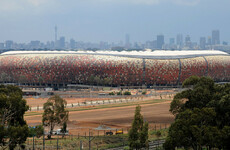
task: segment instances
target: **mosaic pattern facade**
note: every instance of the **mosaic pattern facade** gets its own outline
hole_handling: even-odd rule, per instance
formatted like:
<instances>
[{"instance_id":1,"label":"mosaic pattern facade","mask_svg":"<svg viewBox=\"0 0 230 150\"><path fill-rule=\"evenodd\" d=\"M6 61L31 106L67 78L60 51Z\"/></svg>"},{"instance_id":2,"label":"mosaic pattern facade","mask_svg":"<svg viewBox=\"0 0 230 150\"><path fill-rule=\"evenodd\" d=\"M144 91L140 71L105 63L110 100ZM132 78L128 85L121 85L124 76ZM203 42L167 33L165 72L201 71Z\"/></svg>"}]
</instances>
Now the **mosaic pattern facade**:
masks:
<instances>
[{"instance_id":1,"label":"mosaic pattern facade","mask_svg":"<svg viewBox=\"0 0 230 150\"><path fill-rule=\"evenodd\" d=\"M230 81L230 56L210 56L180 59L173 59L169 60L163 59L150 59L134 58L114 56L102 55L72 54L19 54L17 55L4 55L0 56L0 82L28 83L41 84L94 84L97 82L91 81L97 78L102 79L108 79L109 81L104 84L121 85L140 85L144 84L151 85L174 85L182 82L191 75L206 76L210 76L216 81L221 82Z\"/></svg>"}]
</instances>

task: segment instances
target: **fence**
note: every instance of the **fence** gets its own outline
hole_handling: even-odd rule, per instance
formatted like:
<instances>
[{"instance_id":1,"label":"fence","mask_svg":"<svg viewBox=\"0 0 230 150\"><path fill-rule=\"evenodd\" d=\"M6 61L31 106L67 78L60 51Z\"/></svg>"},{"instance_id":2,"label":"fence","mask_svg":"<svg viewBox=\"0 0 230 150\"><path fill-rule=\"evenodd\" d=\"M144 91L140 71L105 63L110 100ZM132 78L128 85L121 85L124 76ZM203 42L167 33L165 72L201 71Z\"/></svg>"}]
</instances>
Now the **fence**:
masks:
<instances>
[{"instance_id":1,"label":"fence","mask_svg":"<svg viewBox=\"0 0 230 150\"><path fill-rule=\"evenodd\" d=\"M166 93L152 93L148 95L140 96L124 96L119 98L115 97L114 98L114 99L100 100L94 101L90 100L82 102L75 103L71 103L67 104L67 108L79 107L88 106L109 105L108 104L126 103L142 101L156 98L161 99L165 99L170 98L168 99L172 98L175 93L170 93L164 92ZM43 110L43 108L42 106L38 106L36 107L30 107L29 111L38 111Z\"/></svg>"},{"instance_id":2,"label":"fence","mask_svg":"<svg viewBox=\"0 0 230 150\"><path fill-rule=\"evenodd\" d=\"M122 129L118 129L120 130L118 131L123 131L124 134L115 134L118 130L93 130L91 129L87 132L82 132L75 135L67 135L63 136L59 135L52 135L52 138L50 139L47 138L47 134L40 137L31 137L27 139L26 144L26 149L31 150L71 150L73 149L78 150L89 149L93 150L98 149L118 149L118 150L123 148L128 145L128 133L129 128L124 128ZM169 124L157 124L149 126L150 131L157 131L161 129L165 129L169 127L171 125ZM150 141L149 146L153 148L153 149L163 144L164 140L158 140L154 141ZM105 133L108 132L113 132L113 135L107 134Z\"/></svg>"}]
</instances>

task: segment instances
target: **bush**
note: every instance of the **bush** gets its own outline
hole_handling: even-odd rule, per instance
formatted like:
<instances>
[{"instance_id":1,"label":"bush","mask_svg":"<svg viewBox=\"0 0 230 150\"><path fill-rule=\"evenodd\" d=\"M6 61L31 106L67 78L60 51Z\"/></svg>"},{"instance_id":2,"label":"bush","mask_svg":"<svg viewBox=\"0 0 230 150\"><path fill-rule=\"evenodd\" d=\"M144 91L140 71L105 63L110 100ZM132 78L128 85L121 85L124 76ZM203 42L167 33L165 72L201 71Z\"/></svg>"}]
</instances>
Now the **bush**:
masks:
<instances>
[{"instance_id":1,"label":"bush","mask_svg":"<svg viewBox=\"0 0 230 150\"><path fill-rule=\"evenodd\" d=\"M110 92L109 95L115 95L114 92Z\"/></svg>"},{"instance_id":2,"label":"bush","mask_svg":"<svg viewBox=\"0 0 230 150\"><path fill-rule=\"evenodd\" d=\"M157 131L156 134L157 137L160 137L161 135L161 131Z\"/></svg>"},{"instance_id":3,"label":"bush","mask_svg":"<svg viewBox=\"0 0 230 150\"><path fill-rule=\"evenodd\" d=\"M144 91L143 90L142 95L146 95L146 93L148 92Z\"/></svg>"},{"instance_id":4,"label":"bush","mask_svg":"<svg viewBox=\"0 0 230 150\"><path fill-rule=\"evenodd\" d=\"M29 128L29 137L31 137L35 136L39 138L40 137L43 135L44 129L42 125L36 125L38 126L30 127Z\"/></svg>"},{"instance_id":5,"label":"bush","mask_svg":"<svg viewBox=\"0 0 230 150\"><path fill-rule=\"evenodd\" d=\"M117 92L117 95L122 95L122 94L121 90L120 92Z\"/></svg>"},{"instance_id":6,"label":"bush","mask_svg":"<svg viewBox=\"0 0 230 150\"><path fill-rule=\"evenodd\" d=\"M127 91L123 93L125 94L123 95L131 95L131 92Z\"/></svg>"}]
</instances>

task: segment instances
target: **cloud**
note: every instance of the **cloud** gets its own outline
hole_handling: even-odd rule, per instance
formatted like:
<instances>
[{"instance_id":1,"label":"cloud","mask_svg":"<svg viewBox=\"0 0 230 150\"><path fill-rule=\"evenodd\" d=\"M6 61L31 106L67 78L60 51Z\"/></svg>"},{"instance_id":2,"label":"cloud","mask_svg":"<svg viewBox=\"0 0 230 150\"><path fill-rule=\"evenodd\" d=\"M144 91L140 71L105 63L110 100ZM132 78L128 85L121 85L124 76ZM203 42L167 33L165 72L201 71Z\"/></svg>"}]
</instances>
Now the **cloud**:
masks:
<instances>
[{"instance_id":1,"label":"cloud","mask_svg":"<svg viewBox=\"0 0 230 150\"><path fill-rule=\"evenodd\" d=\"M20 9L20 7L15 1L5 0L0 0L0 11L9 11L16 10Z\"/></svg>"},{"instance_id":2,"label":"cloud","mask_svg":"<svg viewBox=\"0 0 230 150\"><path fill-rule=\"evenodd\" d=\"M175 3L181 5L193 6L199 4L200 2L200 0L171 0Z\"/></svg>"},{"instance_id":3,"label":"cloud","mask_svg":"<svg viewBox=\"0 0 230 150\"><path fill-rule=\"evenodd\" d=\"M116 3L122 3L137 4L153 5L154 5L162 3L172 3L180 5L186 5L191 6L199 4L200 0L88 0L89 1L96 2L100 1L98 2ZM86 0L84 0L86 1L88 1Z\"/></svg>"},{"instance_id":4,"label":"cloud","mask_svg":"<svg viewBox=\"0 0 230 150\"><path fill-rule=\"evenodd\" d=\"M49 3L49 0L27 0L28 3L36 7L44 4Z\"/></svg>"},{"instance_id":5,"label":"cloud","mask_svg":"<svg viewBox=\"0 0 230 150\"><path fill-rule=\"evenodd\" d=\"M91 1L97 1L111 3L117 3L122 4L120 3L125 3L128 4L126 3L131 4L142 4L151 5L160 3L160 0L88 0Z\"/></svg>"},{"instance_id":6,"label":"cloud","mask_svg":"<svg viewBox=\"0 0 230 150\"><path fill-rule=\"evenodd\" d=\"M0 11L6 12L19 11L23 10L30 9L38 8L44 5L49 5L52 3L49 3L55 0L0 0Z\"/></svg>"},{"instance_id":7,"label":"cloud","mask_svg":"<svg viewBox=\"0 0 230 150\"><path fill-rule=\"evenodd\" d=\"M25 10L29 10L33 11L35 9L42 10L44 6L46 9L55 5L60 6L68 4L71 5L78 5L81 3L89 4L94 3L98 4L103 3L114 4L112 3L119 4L133 4L152 5L156 5L162 3L173 3L179 5L185 5L192 6L196 5L201 1L199 0L68 0L68 3L67 0L0 0L0 12L11 12ZM56 8L54 7L53 7L54 9Z\"/></svg>"}]
</instances>

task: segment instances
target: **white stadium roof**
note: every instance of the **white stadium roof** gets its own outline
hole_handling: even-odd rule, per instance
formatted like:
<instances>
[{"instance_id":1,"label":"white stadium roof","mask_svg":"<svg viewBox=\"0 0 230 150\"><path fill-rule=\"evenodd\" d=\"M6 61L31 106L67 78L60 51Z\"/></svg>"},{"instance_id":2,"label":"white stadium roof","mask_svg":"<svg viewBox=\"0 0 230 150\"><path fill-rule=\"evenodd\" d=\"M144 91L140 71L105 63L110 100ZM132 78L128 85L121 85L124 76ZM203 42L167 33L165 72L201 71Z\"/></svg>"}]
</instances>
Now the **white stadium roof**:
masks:
<instances>
[{"instance_id":1,"label":"white stadium roof","mask_svg":"<svg viewBox=\"0 0 230 150\"><path fill-rule=\"evenodd\" d=\"M127 57L142 58L146 58L167 59L171 58L175 59L180 58L189 58L203 56L222 55L230 55L225 52L216 50L179 50L169 51L165 50L145 51L120 51L122 52L114 51L104 51L100 50L100 51L58 51L10 51L0 54L3 55L16 55L35 54L79 54L98 55L103 55L118 56Z\"/></svg>"}]
</instances>

